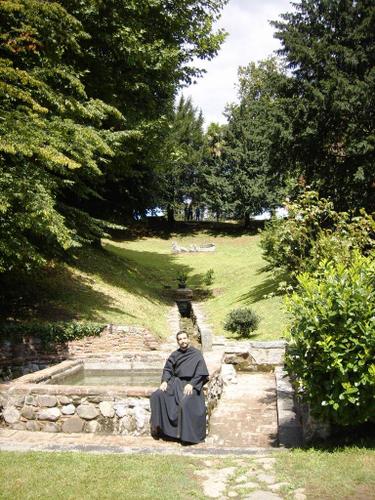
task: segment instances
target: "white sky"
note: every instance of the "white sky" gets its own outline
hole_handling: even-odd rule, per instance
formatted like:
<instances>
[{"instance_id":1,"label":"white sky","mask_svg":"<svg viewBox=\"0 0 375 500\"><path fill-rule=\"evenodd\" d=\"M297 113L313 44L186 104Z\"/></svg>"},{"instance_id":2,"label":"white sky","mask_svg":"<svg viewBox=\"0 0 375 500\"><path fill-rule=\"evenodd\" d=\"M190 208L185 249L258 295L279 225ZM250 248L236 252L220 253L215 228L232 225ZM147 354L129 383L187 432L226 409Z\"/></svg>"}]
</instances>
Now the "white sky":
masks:
<instances>
[{"instance_id":1,"label":"white sky","mask_svg":"<svg viewBox=\"0 0 375 500\"><path fill-rule=\"evenodd\" d=\"M225 29L229 33L217 57L208 62L200 61L198 66L206 69L207 73L194 84L182 90L185 97L191 96L195 106L202 109L206 128L211 122L226 123L223 113L227 103L235 102L237 97L236 87L238 66L245 66L252 61L258 61L267 57L275 50L279 48L279 41L273 38L273 28L269 25L269 21L278 19L279 14L293 10L289 0L229 0L217 25Z\"/></svg>"}]
</instances>

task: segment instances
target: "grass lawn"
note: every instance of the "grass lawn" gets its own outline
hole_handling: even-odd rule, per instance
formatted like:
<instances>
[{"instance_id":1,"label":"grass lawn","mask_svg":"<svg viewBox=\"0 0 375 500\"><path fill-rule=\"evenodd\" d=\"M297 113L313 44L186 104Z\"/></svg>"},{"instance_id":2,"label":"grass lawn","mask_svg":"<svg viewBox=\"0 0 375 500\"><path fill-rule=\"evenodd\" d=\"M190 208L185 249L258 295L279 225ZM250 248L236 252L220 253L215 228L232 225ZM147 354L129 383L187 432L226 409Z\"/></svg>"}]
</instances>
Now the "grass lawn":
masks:
<instances>
[{"instance_id":1,"label":"grass lawn","mask_svg":"<svg viewBox=\"0 0 375 500\"><path fill-rule=\"evenodd\" d=\"M264 295L275 290L276 284L265 270L257 235L226 234L210 231L199 231L194 233L136 238L122 241L103 240L103 250L90 248L79 251L71 265L51 265L42 272L27 279L23 276L18 286L13 278L12 287L22 290L22 299L16 301L16 306L9 316L47 320L61 320L76 319L121 324L145 326L162 338L167 332L167 315L174 301L171 288L177 287L176 276L181 271L188 273L188 285L197 290L196 297L202 300L204 309L215 333L223 334L223 320L231 309L242 306L251 306L262 318L259 329L252 338L260 340L280 338L284 329L285 318L281 308L281 297L264 298ZM184 246L211 242L216 244L217 252L173 255L171 249L173 240ZM214 283L208 287L204 283L204 275L210 269L214 270Z\"/></svg>"},{"instance_id":2,"label":"grass lawn","mask_svg":"<svg viewBox=\"0 0 375 500\"><path fill-rule=\"evenodd\" d=\"M284 491L286 498L294 498L288 495L288 491L298 488L305 488L308 499L341 500L375 500L375 450L351 447L331 451L313 450L294 450L287 453L277 454L276 469L279 481L287 481L291 486Z\"/></svg>"},{"instance_id":3,"label":"grass lawn","mask_svg":"<svg viewBox=\"0 0 375 500\"><path fill-rule=\"evenodd\" d=\"M217 470L217 479L223 478L219 470L230 466L233 472L226 482L224 497L228 498L230 492L236 491L241 499L257 490L267 490L267 485L257 480L252 471L260 469L256 462L258 456L197 457L164 455L102 455L78 453L62 453L40 452L24 453L0 452L0 499L28 499L110 499L115 498L138 499L178 499L205 498L202 481L194 472ZM274 481L287 483L277 494L285 500L293 500L296 489L303 488L307 499L342 500L373 500L375 496L375 450L362 448L348 447L331 451L305 450L295 450L273 454L276 460L274 470L266 473L274 476ZM241 482L241 478L249 472L251 482Z\"/></svg>"},{"instance_id":4,"label":"grass lawn","mask_svg":"<svg viewBox=\"0 0 375 500\"><path fill-rule=\"evenodd\" d=\"M74 453L13 453L1 452L0 457L0 498L16 500L37 499L116 499L175 499L204 498L198 482L194 480L192 470L196 467L188 457L139 455L135 456L113 455L101 455Z\"/></svg>"}]
</instances>

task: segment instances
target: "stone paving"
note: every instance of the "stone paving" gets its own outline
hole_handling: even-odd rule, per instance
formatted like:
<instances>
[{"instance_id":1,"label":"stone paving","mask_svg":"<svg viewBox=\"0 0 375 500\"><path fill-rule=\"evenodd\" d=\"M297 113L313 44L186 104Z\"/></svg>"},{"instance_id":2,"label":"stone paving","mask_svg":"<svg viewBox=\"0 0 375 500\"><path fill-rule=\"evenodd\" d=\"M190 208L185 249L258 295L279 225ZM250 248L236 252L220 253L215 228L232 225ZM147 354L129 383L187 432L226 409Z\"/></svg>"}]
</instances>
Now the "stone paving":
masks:
<instances>
[{"instance_id":1,"label":"stone paving","mask_svg":"<svg viewBox=\"0 0 375 500\"><path fill-rule=\"evenodd\" d=\"M219 403L210 420L210 437L215 445L230 447L257 447L266 448L278 445L277 434L278 436L275 379L273 373L244 373L236 375L236 383L232 383L226 387Z\"/></svg>"}]
</instances>

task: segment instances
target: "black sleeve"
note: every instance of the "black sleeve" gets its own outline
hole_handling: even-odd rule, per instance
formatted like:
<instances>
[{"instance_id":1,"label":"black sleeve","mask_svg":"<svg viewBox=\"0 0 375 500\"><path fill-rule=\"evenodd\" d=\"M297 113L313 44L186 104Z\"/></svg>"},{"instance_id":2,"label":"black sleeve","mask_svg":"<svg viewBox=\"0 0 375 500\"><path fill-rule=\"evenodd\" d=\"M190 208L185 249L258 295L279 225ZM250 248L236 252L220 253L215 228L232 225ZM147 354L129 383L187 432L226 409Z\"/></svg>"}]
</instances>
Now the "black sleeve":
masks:
<instances>
[{"instance_id":1,"label":"black sleeve","mask_svg":"<svg viewBox=\"0 0 375 500\"><path fill-rule=\"evenodd\" d=\"M164 381L168 382L172 377L174 374L174 363L172 355L167 359L167 360L164 367L162 375L162 382Z\"/></svg>"}]
</instances>

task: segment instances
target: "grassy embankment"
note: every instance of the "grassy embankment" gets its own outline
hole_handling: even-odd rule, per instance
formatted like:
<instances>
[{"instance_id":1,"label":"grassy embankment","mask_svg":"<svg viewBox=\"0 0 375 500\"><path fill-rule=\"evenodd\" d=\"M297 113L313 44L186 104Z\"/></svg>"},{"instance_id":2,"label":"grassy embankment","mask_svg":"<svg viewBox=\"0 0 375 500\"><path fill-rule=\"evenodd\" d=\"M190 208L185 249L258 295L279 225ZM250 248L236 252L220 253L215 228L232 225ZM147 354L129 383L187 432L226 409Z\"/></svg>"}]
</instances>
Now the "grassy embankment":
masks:
<instances>
[{"instance_id":1,"label":"grassy embankment","mask_svg":"<svg viewBox=\"0 0 375 500\"><path fill-rule=\"evenodd\" d=\"M16 500L21 499L78 499L126 498L131 499L176 499L205 498L201 482L194 472L207 468L207 463L202 459L193 457L150 455L99 455L76 453L16 453L2 452L0 456L0 498ZM355 500L363 499L370 500L375 498L375 450L354 447L328 451L310 450L296 450L275 454L275 481L281 481L286 483L278 493L280 497L289 500L294 499L294 490L303 487L308 500ZM253 486L239 483L236 479L254 469L254 457L241 456L240 462L234 457L209 457L210 469L218 469L218 479L222 467L233 467L234 473L228 482L224 495L236 489L241 499L257 489L267 490L267 485L260 482Z\"/></svg>"},{"instance_id":2,"label":"grassy embankment","mask_svg":"<svg viewBox=\"0 0 375 500\"><path fill-rule=\"evenodd\" d=\"M223 334L223 319L232 308L250 305L262 318L259 329L252 338L261 340L281 338L285 320L279 297L264 298L264 295L274 290L275 286L271 276L264 269L265 263L262 258L258 235L224 234L202 231L192 234L172 234L167 237L140 237L121 241L103 240L103 250L87 249L77 252L77 257L72 265L51 267L31 279L29 283L22 282L22 300L15 315L43 320L74 319L143 326L162 337L167 331L166 318L173 299L170 287L177 287L176 276L181 271L188 273L188 286L199 290L197 296L201 298L209 320L217 334ZM216 253L201 253L173 255L170 250L173 240L184 246L213 242L217 248ZM203 284L204 275L210 269L214 269L214 283L208 287Z\"/></svg>"}]
</instances>

